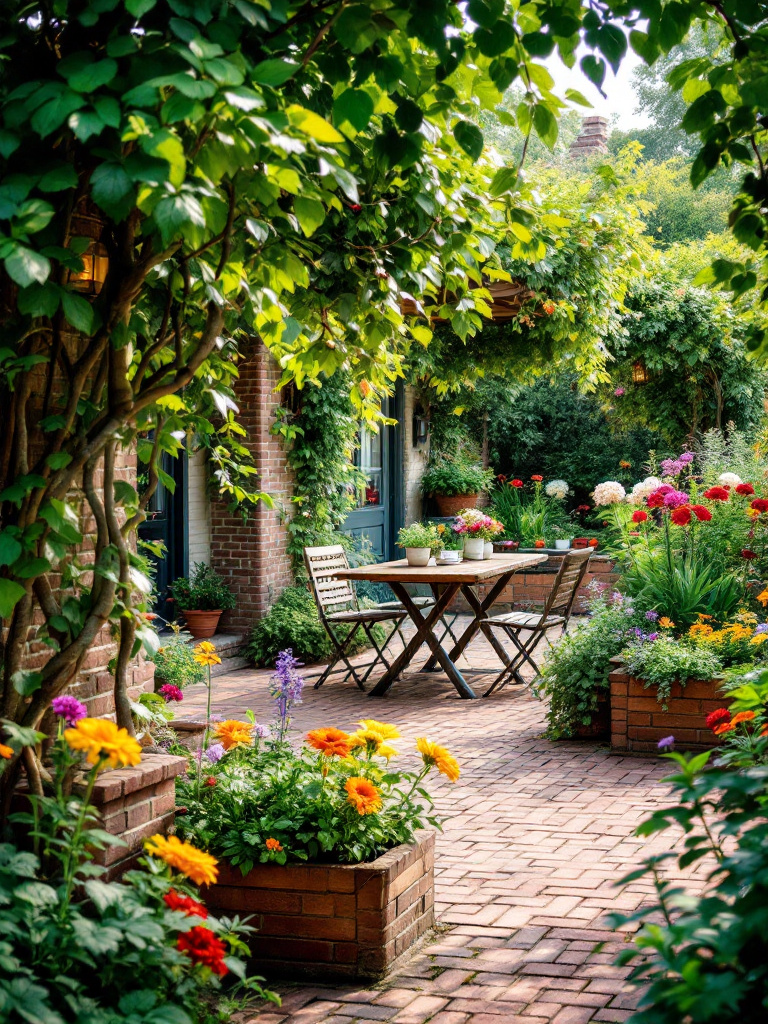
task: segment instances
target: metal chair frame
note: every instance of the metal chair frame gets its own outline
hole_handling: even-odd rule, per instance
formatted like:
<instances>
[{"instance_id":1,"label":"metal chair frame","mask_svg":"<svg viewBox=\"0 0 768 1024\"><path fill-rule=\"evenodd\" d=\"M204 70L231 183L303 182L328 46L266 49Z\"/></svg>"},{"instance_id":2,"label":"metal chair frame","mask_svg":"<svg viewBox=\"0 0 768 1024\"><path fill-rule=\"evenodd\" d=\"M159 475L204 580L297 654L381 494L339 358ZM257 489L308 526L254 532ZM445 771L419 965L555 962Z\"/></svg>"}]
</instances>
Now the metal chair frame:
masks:
<instances>
[{"instance_id":1,"label":"metal chair frame","mask_svg":"<svg viewBox=\"0 0 768 1024\"><path fill-rule=\"evenodd\" d=\"M365 691L365 683L376 665L380 663L387 669L391 666L384 653L391 639L407 615L406 610L379 608L361 609L350 581L336 579L336 572L349 567L345 549L340 544L320 547L305 547L303 553L311 590L317 607L319 618L332 644L335 655L314 685L317 690L335 670L341 660L346 668L342 683L352 676L360 689ZM355 667L350 663L348 651L360 628L364 631L376 653L375 658L370 662ZM372 628L376 623L395 622L383 644L379 646ZM333 627L348 624L350 629L340 640ZM361 677L357 670L367 669Z\"/></svg>"},{"instance_id":2,"label":"metal chair frame","mask_svg":"<svg viewBox=\"0 0 768 1024\"><path fill-rule=\"evenodd\" d=\"M552 643L548 634L552 628L560 626L560 636L566 631L577 593L587 569L592 550L582 551L569 551L554 578L551 590L539 615L512 611L506 614L487 618L485 622L488 626L502 630L511 641L516 650L512 657L483 695L487 696L514 680L526 688L540 676L540 667L533 655L543 640L551 647ZM536 672L530 683L521 676L519 669L526 663ZM521 636L523 632L531 634L526 639Z\"/></svg>"}]
</instances>

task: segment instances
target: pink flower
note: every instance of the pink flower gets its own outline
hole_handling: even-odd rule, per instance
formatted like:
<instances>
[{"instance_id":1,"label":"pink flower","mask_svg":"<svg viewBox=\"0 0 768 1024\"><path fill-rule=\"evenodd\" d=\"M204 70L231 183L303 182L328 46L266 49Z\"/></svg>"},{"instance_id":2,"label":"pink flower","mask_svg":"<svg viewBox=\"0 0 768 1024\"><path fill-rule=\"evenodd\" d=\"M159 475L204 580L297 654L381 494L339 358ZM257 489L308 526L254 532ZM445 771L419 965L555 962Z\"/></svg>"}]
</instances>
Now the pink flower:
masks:
<instances>
[{"instance_id":1,"label":"pink flower","mask_svg":"<svg viewBox=\"0 0 768 1024\"><path fill-rule=\"evenodd\" d=\"M57 716L64 719L67 726L74 727L77 722L87 716L87 706L70 695L63 695L53 699L52 704L52 709Z\"/></svg>"},{"instance_id":2,"label":"pink flower","mask_svg":"<svg viewBox=\"0 0 768 1024\"><path fill-rule=\"evenodd\" d=\"M621 387L617 387L614 391L614 396L616 397L620 397L624 395L625 393L625 388Z\"/></svg>"},{"instance_id":3,"label":"pink flower","mask_svg":"<svg viewBox=\"0 0 768 1024\"><path fill-rule=\"evenodd\" d=\"M160 695L164 698L166 702L179 702L183 700L183 694L180 688L171 684L164 684L159 690Z\"/></svg>"},{"instance_id":4,"label":"pink flower","mask_svg":"<svg viewBox=\"0 0 768 1024\"><path fill-rule=\"evenodd\" d=\"M673 489L663 495L663 503L665 507L674 509L686 505L690 502L690 495L684 492Z\"/></svg>"}]
</instances>

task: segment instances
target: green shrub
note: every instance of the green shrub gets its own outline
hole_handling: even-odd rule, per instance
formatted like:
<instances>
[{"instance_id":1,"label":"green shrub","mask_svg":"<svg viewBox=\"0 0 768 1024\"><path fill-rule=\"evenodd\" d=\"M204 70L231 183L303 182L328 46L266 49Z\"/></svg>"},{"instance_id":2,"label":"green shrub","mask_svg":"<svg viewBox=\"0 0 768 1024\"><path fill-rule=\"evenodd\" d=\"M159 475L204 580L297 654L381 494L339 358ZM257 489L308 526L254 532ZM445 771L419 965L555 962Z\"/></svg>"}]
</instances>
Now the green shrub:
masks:
<instances>
[{"instance_id":1,"label":"green shrub","mask_svg":"<svg viewBox=\"0 0 768 1024\"><path fill-rule=\"evenodd\" d=\"M162 685L169 684L182 689L187 686L204 681L206 677L205 668L196 662L192 645L188 642L190 634L183 632L177 625L172 624L173 633L168 639L161 637L163 644L151 657L155 665L155 691L159 690Z\"/></svg>"},{"instance_id":2,"label":"green shrub","mask_svg":"<svg viewBox=\"0 0 768 1024\"><path fill-rule=\"evenodd\" d=\"M280 651L290 648L298 659L304 662L311 663L330 659L333 650L331 642L318 616L314 600L310 592L303 585L295 585L284 590L265 616L253 627L244 654L257 666L272 665ZM358 652L368 646L368 641L361 630L350 648L353 653ZM383 640L384 634L381 626L376 628L377 639ZM340 637L346 636L347 625L339 630Z\"/></svg>"},{"instance_id":3,"label":"green shrub","mask_svg":"<svg viewBox=\"0 0 768 1024\"><path fill-rule=\"evenodd\" d=\"M462 461L441 461L440 465L432 465L423 475L421 484L423 493L429 495L454 496L472 494L482 491L489 487L493 479L493 470L485 470L481 466L469 464Z\"/></svg>"},{"instance_id":4,"label":"green shrub","mask_svg":"<svg viewBox=\"0 0 768 1024\"><path fill-rule=\"evenodd\" d=\"M436 524L432 524L413 523L400 529L398 535L398 546L405 548L430 548L434 554L445 546Z\"/></svg>"},{"instance_id":5,"label":"green shrub","mask_svg":"<svg viewBox=\"0 0 768 1024\"><path fill-rule=\"evenodd\" d=\"M658 700L666 711L666 702L669 698L672 684L677 680L684 686L689 679L706 680L722 673L723 664L715 652L671 636L662 636L652 641L636 641L621 651L629 673L643 681L645 688L656 687Z\"/></svg>"},{"instance_id":6,"label":"green shrub","mask_svg":"<svg viewBox=\"0 0 768 1024\"><path fill-rule=\"evenodd\" d=\"M196 563L189 577L178 577L171 586L176 609L181 610L227 610L235 607L235 597L220 575L209 566L203 563Z\"/></svg>"},{"instance_id":7,"label":"green shrub","mask_svg":"<svg viewBox=\"0 0 768 1024\"><path fill-rule=\"evenodd\" d=\"M591 618L585 623L573 628L548 652L537 691L549 698L547 735L553 739L572 736L580 725L588 726L597 710L599 693L609 689L608 676L613 667L610 662L626 645L628 632L640 627L643 618L619 595L608 598L599 596L590 601Z\"/></svg>"}]
</instances>

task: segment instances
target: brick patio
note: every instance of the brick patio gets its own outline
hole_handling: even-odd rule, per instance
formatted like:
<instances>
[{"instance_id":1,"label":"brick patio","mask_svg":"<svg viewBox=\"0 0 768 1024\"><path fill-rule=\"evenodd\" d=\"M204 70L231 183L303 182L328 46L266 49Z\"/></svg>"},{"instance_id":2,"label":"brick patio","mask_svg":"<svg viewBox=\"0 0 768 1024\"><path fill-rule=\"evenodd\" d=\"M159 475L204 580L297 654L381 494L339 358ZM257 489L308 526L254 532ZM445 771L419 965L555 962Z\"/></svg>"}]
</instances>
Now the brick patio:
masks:
<instances>
[{"instance_id":1,"label":"brick patio","mask_svg":"<svg viewBox=\"0 0 768 1024\"><path fill-rule=\"evenodd\" d=\"M652 808L666 803L667 789L660 781L670 766L656 757L612 755L607 747L589 741L553 743L543 738L544 708L540 702L509 687L487 700L461 701L442 675L412 673L398 681L385 699L371 700L352 684L327 684L318 692L308 686L292 721L295 736L324 724L349 729L358 718L373 717L397 724L404 737L397 745L410 760L414 737L425 734L448 747L461 762L461 779L453 786L442 777L430 779L440 813L447 819L437 840L435 873L437 933L404 961L386 981L365 989L272 983L283 996L283 1007L250 1012L241 1019L256 1024L347 1024L370 1021L416 1024L577 1024L627 1021L638 999L623 982L627 972L612 965L623 939L605 926L604 915L609 909L632 910L648 898L652 887L645 881L616 889L615 882L653 851L664 849L669 839L639 840L632 833ZM242 670L216 679L216 713L235 718L251 707L260 722L270 720L269 672ZM490 649L481 638L469 648L470 661L478 668L490 665ZM184 716L195 717L204 709L204 694L188 691Z\"/></svg>"}]
</instances>

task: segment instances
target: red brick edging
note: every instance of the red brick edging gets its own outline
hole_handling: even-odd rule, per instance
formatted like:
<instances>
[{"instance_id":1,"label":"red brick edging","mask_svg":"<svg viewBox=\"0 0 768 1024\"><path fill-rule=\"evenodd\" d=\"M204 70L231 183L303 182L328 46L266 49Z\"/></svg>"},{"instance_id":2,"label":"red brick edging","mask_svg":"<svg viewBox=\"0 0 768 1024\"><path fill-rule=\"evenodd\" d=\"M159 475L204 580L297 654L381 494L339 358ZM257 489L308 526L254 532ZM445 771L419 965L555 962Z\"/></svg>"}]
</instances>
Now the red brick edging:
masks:
<instances>
[{"instance_id":1,"label":"red brick edging","mask_svg":"<svg viewBox=\"0 0 768 1024\"><path fill-rule=\"evenodd\" d=\"M378 978L434 924L434 832L418 831L414 844L398 846L373 861L357 865L315 864L282 866L273 864L259 865L243 877L239 871L222 864L217 885L203 890L204 900L210 908L243 916L255 914L256 933L248 939L253 962L272 977L279 973L286 976Z\"/></svg>"},{"instance_id":2,"label":"red brick edging","mask_svg":"<svg viewBox=\"0 0 768 1024\"><path fill-rule=\"evenodd\" d=\"M610 673L611 737L611 749L626 751L657 751L657 744L663 738L673 735L678 749L691 750L707 750L716 745L717 739L705 725L706 716L714 709L729 705L729 699L718 692L723 678L700 681L690 680L683 686L678 683L673 684L666 712L658 700L656 688L645 688L643 681L629 675L623 667Z\"/></svg>"}]
</instances>

